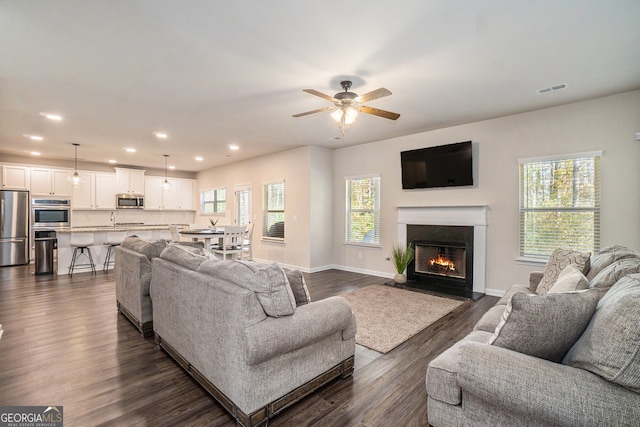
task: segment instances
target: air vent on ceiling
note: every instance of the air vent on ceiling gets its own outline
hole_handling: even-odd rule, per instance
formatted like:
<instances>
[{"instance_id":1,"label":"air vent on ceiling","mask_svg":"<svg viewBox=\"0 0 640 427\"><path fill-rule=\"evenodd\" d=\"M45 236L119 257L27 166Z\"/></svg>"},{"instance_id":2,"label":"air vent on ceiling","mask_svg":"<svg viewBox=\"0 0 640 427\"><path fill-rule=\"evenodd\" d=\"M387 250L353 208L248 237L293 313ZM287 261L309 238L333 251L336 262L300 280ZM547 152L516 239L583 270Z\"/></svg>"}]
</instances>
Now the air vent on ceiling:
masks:
<instances>
[{"instance_id":1,"label":"air vent on ceiling","mask_svg":"<svg viewBox=\"0 0 640 427\"><path fill-rule=\"evenodd\" d=\"M560 84L545 88L539 89L536 91L538 94L542 94L560 90L563 89L565 89L567 86L566 82L562 84Z\"/></svg>"}]
</instances>

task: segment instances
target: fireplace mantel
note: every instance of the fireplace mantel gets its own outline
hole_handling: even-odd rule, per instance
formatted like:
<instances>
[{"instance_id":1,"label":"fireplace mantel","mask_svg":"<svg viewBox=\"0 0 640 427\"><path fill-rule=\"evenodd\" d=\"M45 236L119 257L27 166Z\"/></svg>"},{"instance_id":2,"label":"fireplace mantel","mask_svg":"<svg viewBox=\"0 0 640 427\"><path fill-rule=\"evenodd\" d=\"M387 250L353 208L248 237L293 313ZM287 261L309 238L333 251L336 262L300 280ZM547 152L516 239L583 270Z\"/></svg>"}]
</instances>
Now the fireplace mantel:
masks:
<instances>
[{"instance_id":1,"label":"fireplace mantel","mask_svg":"<svg viewBox=\"0 0 640 427\"><path fill-rule=\"evenodd\" d=\"M460 226L474 226L474 240L473 291L484 294L485 290L486 264L486 251L487 205L468 205L464 206L440 206L398 207L398 243L407 245L407 225L437 225Z\"/></svg>"}]
</instances>

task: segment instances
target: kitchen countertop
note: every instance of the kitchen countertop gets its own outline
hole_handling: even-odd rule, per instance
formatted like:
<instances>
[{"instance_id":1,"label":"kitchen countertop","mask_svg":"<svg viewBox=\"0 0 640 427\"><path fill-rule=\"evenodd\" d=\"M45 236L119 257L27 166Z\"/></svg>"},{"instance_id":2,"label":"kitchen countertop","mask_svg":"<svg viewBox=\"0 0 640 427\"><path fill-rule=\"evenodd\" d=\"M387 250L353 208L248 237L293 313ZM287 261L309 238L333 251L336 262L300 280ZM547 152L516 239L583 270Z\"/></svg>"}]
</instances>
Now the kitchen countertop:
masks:
<instances>
[{"instance_id":1,"label":"kitchen countertop","mask_svg":"<svg viewBox=\"0 0 640 427\"><path fill-rule=\"evenodd\" d=\"M158 230L169 230L169 224L158 224L154 225L136 224L117 224L115 227L110 225L102 226L82 226L59 228L55 228L56 233L100 232L117 231ZM187 225L182 224L178 224L179 229Z\"/></svg>"}]
</instances>

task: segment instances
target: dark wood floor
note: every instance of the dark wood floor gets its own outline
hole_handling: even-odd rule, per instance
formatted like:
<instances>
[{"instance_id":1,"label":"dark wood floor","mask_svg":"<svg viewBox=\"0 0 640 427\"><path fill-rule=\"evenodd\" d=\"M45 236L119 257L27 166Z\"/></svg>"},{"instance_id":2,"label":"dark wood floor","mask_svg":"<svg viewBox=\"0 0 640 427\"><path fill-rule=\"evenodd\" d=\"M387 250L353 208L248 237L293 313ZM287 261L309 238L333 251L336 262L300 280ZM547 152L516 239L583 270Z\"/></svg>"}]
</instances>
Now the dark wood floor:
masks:
<instances>
[{"instance_id":1,"label":"dark wood floor","mask_svg":"<svg viewBox=\"0 0 640 427\"><path fill-rule=\"evenodd\" d=\"M235 421L217 403L167 356L156 348L152 339L144 339L123 316L116 313L114 273L79 273L72 276L33 276L33 266L0 267L0 323L5 331L0 342L0 406L14 405L63 406L65 426L176 426L235 426ZM270 426L427 426L425 375L428 362L471 330L480 316L494 304L497 298L485 297L476 302L469 301L444 318L385 355L358 346L354 375L348 379L334 381L274 418ZM317 300L372 284L382 284L386 279L353 273L331 270L306 275L312 299Z\"/></svg>"}]
</instances>

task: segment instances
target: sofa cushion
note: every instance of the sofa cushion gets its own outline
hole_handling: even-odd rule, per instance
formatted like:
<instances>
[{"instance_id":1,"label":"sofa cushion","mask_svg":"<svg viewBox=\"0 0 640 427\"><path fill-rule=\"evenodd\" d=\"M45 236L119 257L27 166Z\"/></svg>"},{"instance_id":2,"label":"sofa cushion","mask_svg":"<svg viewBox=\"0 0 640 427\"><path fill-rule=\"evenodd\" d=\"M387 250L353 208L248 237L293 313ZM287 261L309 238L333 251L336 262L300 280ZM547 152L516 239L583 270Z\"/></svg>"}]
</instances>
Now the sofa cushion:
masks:
<instances>
[{"instance_id":1,"label":"sofa cushion","mask_svg":"<svg viewBox=\"0 0 640 427\"><path fill-rule=\"evenodd\" d=\"M536 294L532 292L528 286L520 284L514 284L509 288L496 304L499 305L506 306L506 305L513 294L519 292L523 292L529 294Z\"/></svg>"},{"instance_id":2,"label":"sofa cushion","mask_svg":"<svg viewBox=\"0 0 640 427\"><path fill-rule=\"evenodd\" d=\"M302 272L298 270L284 269L285 272L293 293L297 306L305 305L311 302L311 300L305 280Z\"/></svg>"},{"instance_id":3,"label":"sofa cushion","mask_svg":"<svg viewBox=\"0 0 640 427\"><path fill-rule=\"evenodd\" d=\"M599 292L591 289L577 292L540 295L528 295L524 293L517 293L513 295L506 307L503 317L489 343L490 344L554 362L560 362L567 352L580 336L585 329L594 312L599 299Z\"/></svg>"},{"instance_id":4,"label":"sofa cushion","mask_svg":"<svg viewBox=\"0 0 640 427\"><path fill-rule=\"evenodd\" d=\"M220 261L216 263L205 263L199 268L198 272L211 275L238 285L254 292L267 316L276 317L288 316L295 312L296 300L284 270L275 262L267 265L255 262L239 261Z\"/></svg>"},{"instance_id":5,"label":"sofa cushion","mask_svg":"<svg viewBox=\"0 0 640 427\"><path fill-rule=\"evenodd\" d=\"M600 271L590 282L590 287L599 289L602 296L619 280L626 275L640 272L640 258L625 258L614 262Z\"/></svg>"},{"instance_id":6,"label":"sofa cushion","mask_svg":"<svg viewBox=\"0 0 640 427\"><path fill-rule=\"evenodd\" d=\"M559 275L566 266L573 263L583 274L589 270L590 266L590 259L591 253L583 253L570 250L556 249L551 256L546 264L543 277L536 290L537 294L542 295L546 294L550 288L554 285Z\"/></svg>"},{"instance_id":7,"label":"sofa cushion","mask_svg":"<svg viewBox=\"0 0 640 427\"><path fill-rule=\"evenodd\" d=\"M590 269L586 275L587 279L590 281L601 271L608 266L621 259L634 258L640 258L640 253L636 252L629 248L623 246L616 245L604 248L592 256L590 262Z\"/></svg>"},{"instance_id":8,"label":"sofa cushion","mask_svg":"<svg viewBox=\"0 0 640 427\"><path fill-rule=\"evenodd\" d=\"M426 378L426 382L427 394L432 398L446 403L452 405L459 405L461 402L461 389L458 383L457 373L460 356L460 348L464 343L471 342L477 342L486 344L492 336L491 333L483 331L473 331L457 342L430 362L427 369Z\"/></svg>"},{"instance_id":9,"label":"sofa cushion","mask_svg":"<svg viewBox=\"0 0 640 427\"><path fill-rule=\"evenodd\" d=\"M210 258L204 255L202 249L181 245L177 243L171 243L164 249L160 255L160 258L170 261L181 266L195 271L205 260Z\"/></svg>"},{"instance_id":10,"label":"sofa cushion","mask_svg":"<svg viewBox=\"0 0 640 427\"><path fill-rule=\"evenodd\" d=\"M496 305L488 310L479 320L474 327L474 331L477 330L489 332L492 334L494 333L497 326L501 320L506 307L506 303L505 305Z\"/></svg>"},{"instance_id":11,"label":"sofa cushion","mask_svg":"<svg viewBox=\"0 0 640 427\"><path fill-rule=\"evenodd\" d=\"M564 358L563 363L571 366L590 371L614 383L640 393L640 274L631 274L618 281L607 293L598 304L596 311L585 331Z\"/></svg>"},{"instance_id":12,"label":"sofa cushion","mask_svg":"<svg viewBox=\"0 0 640 427\"><path fill-rule=\"evenodd\" d=\"M167 245L166 241L161 239L154 242L143 240L136 236L129 236L124 239L121 244L122 247L135 251L144 255L151 259L155 257L159 257L161 253Z\"/></svg>"},{"instance_id":13,"label":"sofa cushion","mask_svg":"<svg viewBox=\"0 0 640 427\"><path fill-rule=\"evenodd\" d=\"M588 289L589 287L589 282L582 272L575 266L570 264L564 268L558 277L555 284L548 290L547 294L570 292Z\"/></svg>"}]
</instances>

